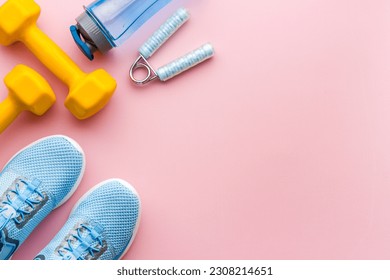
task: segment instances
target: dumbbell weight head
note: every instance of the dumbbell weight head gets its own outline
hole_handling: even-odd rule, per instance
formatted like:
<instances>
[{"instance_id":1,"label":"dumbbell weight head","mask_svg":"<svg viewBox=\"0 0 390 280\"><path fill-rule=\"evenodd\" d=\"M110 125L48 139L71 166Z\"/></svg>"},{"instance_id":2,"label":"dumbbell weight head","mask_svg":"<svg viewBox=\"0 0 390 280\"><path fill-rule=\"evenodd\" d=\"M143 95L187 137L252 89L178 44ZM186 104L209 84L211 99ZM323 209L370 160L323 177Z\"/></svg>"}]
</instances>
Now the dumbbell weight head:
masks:
<instances>
[{"instance_id":1,"label":"dumbbell weight head","mask_svg":"<svg viewBox=\"0 0 390 280\"><path fill-rule=\"evenodd\" d=\"M55 95L52 89L45 79L32 69L23 65L18 65L4 78L4 82L9 91L8 98L12 99L18 108L19 106L20 111L27 110L39 116L44 114L54 103L56 99Z\"/></svg>"},{"instance_id":2,"label":"dumbbell weight head","mask_svg":"<svg viewBox=\"0 0 390 280\"><path fill-rule=\"evenodd\" d=\"M16 1L8 1L3 4L0 8L0 44L7 46L19 41L23 34L27 29L27 28L33 24L35 24L40 14L41 8L34 1L30 0L20 0Z\"/></svg>"},{"instance_id":3,"label":"dumbbell weight head","mask_svg":"<svg viewBox=\"0 0 390 280\"><path fill-rule=\"evenodd\" d=\"M85 119L90 117L98 112L108 103L116 88L116 81L104 69L99 69L91 73L86 74L73 85L70 86L70 90L65 102L66 107L77 119Z\"/></svg>"},{"instance_id":4,"label":"dumbbell weight head","mask_svg":"<svg viewBox=\"0 0 390 280\"><path fill-rule=\"evenodd\" d=\"M36 115L41 116L54 104L56 98L50 86L45 79L32 69L23 65L17 65L4 79L5 84L8 89L8 95L0 104L0 133L2 133L15 119L22 111L29 111Z\"/></svg>"}]
</instances>

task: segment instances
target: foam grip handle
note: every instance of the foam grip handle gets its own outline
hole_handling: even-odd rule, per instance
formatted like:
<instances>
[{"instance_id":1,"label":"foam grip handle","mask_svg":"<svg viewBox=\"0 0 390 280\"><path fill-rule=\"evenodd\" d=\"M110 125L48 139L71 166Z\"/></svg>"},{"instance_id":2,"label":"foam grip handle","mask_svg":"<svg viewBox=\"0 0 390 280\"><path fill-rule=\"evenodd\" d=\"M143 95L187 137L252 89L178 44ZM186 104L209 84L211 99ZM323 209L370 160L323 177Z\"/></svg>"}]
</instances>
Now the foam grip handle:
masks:
<instances>
[{"instance_id":1,"label":"foam grip handle","mask_svg":"<svg viewBox=\"0 0 390 280\"><path fill-rule=\"evenodd\" d=\"M2 133L16 118L19 114L20 113L20 109L16 106L15 102L10 98L6 98L1 104L0 102L0 133Z\"/></svg>"},{"instance_id":2,"label":"foam grip handle","mask_svg":"<svg viewBox=\"0 0 390 280\"><path fill-rule=\"evenodd\" d=\"M166 81L183 72L210 58L214 55L214 49L211 44L207 43L201 47L183 56L164 66L160 67L157 71L158 78L162 81Z\"/></svg>"},{"instance_id":3,"label":"foam grip handle","mask_svg":"<svg viewBox=\"0 0 390 280\"><path fill-rule=\"evenodd\" d=\"M185 8L180 8L162 25L160 27L141 47L138 52L146 59L150 57L181 27L190 17L188 12Z\"/></svg>"}]
</instances>

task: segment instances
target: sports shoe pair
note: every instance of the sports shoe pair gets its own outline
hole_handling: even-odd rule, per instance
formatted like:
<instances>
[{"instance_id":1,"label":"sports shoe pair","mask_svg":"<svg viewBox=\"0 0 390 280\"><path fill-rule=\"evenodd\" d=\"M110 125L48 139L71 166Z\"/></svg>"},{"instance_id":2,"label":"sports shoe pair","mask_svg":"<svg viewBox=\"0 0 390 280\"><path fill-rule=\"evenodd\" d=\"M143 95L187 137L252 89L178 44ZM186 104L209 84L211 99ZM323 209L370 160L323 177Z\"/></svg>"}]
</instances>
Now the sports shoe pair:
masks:
<instances>
[{"instance_id":1,"label":"sports shoe pair","mask_svg":"<svg viewBox=\"0 0 390 280\"><path fill-rule=\"evenodd\" d=\"M36 141L19 152L8 162L0 174L0 259L9 259L35 228L51 211L61 205L73 194L80 182L85 168L85 158L82 148L73 140L64 136L52 136ZM125 254L134 239L139 222L140 212L140 202L137 192L129 183L119 179L111 179L97 185L84 195L73 208L67 222L47 246L34 259L73 259L77 260L92 259L106 260L119 259Z\"/></svg>"}]
</instances>

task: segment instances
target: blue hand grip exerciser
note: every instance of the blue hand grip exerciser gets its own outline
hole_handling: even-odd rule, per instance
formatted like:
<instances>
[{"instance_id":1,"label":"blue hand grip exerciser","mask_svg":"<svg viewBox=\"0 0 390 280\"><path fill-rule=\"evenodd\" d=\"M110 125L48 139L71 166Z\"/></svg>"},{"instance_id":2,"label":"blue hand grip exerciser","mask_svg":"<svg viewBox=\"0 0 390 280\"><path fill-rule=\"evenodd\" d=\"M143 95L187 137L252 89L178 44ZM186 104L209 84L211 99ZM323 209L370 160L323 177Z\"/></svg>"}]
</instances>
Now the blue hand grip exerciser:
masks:
<instances>
[{"instance_id":1,"label":"blue hand grip exerciser","mask_svg":"<svg viewBox=\"0 0 390 280\"><path fill-rule=\"evenodd\" d=\"M189 14L187 10L183 8L180 8L140 47L139 51L140 55L136 61L135 61L130 70L130 77L137 85L143 85L157 78L158 78L162 81L166 81L185 71L210 58L214 55L214 47L209 43L205 44L199 48L165 65L159 68L155 71L150 65L147 60L189 19ZM134 71L139 68L143 68L147 70L147 76L141 80L134 78Z\"/></svg>"}]
</instances>

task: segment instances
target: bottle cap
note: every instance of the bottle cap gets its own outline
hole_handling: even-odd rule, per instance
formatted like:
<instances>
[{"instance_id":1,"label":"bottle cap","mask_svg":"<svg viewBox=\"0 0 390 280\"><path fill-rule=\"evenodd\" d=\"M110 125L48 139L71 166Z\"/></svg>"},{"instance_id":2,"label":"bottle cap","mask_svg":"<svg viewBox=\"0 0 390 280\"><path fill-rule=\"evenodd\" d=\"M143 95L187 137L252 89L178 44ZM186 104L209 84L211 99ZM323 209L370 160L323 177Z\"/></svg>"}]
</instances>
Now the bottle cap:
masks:
<instances>
[{"instance_id":1,"label":"bottle cap","mask_svg":"<svg viewBox=\"0 0 390 280\"><path fill-rule=\"evenodd\" d=\"M76 18L77 25L72 25L70 28L71 33L79 49L91 60L95 59L93 53L98 50L102 53L105 53L112 49L113 47L105 35L99 27L96 21L86 12L83 12L80 16Z\"/></svg>"}]
</instances>

